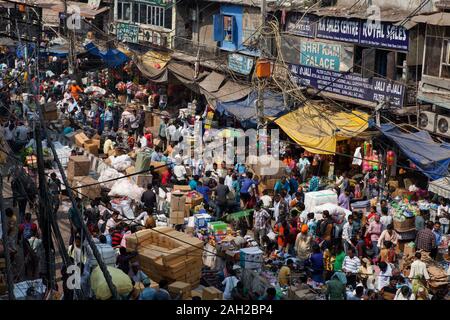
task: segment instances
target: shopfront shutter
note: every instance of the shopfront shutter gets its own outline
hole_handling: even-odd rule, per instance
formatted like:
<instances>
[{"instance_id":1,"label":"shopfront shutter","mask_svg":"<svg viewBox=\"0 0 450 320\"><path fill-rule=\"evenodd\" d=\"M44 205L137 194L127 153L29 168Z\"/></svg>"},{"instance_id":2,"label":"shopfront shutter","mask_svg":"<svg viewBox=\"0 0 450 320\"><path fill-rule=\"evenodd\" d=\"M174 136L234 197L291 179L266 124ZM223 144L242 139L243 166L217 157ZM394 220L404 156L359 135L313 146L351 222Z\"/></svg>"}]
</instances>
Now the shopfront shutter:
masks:
<instances>
[{"instance_id":1,"label":"shopfront shutter","mask_svg":"<svg viewBox=\"0 0 450 320\"><path fill-rule=\"evenodd\" d=\"M237 49L239 46L239 31L236 18L235 16L232 16L232 30L233 34L232 35L233 45L234 43Z\"/></svg>"},{"instance_id":2,"label":"shopfront shutter","mask_svg":"<svg viewBox=\"0 0 450 320\"><path fill-rule=\"evenodd\" d=\"M224 32L223 19L223 15L219 14L215 14L217 15L213 15L213 40L219 42L224 40Z\"/></svg>"}]
</instances>

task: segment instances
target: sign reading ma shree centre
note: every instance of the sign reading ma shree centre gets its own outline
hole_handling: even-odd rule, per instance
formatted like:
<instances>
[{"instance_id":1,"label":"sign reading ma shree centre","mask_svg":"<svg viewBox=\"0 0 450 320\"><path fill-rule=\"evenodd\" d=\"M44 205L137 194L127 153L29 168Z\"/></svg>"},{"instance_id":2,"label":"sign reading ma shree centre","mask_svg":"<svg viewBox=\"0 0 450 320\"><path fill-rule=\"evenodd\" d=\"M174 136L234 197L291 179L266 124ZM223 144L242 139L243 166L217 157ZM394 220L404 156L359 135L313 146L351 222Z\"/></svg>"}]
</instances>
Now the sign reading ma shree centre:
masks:
<instances>
[{"instance_id":1,"label":"sign reading ma shree centre","mask_svg":"<svg viewBox=\"0 0 450 320\"><path fill-rule=\"evenodd\" d=\"M339 71L340 65L341 45L328 43L309 41L303 41L302 39L300 46L300 65L308 66L330 70Z\"/></svg>"},{"instance_id":2,"label":"sign reading ma shree centre","mask_svg":"<svg viewBox=\"0 0 450 320\"><path fill-rule=\"evenodd\" d=\"M408 51L409 39L409 33L407 29L402 26L398 26L389 22L385 22L366 20L351 19L336 17L324 17L317 22L316 38L318 38L360 44L366 46L372 46L404 51Z\"/></svg>"}]
</instances>

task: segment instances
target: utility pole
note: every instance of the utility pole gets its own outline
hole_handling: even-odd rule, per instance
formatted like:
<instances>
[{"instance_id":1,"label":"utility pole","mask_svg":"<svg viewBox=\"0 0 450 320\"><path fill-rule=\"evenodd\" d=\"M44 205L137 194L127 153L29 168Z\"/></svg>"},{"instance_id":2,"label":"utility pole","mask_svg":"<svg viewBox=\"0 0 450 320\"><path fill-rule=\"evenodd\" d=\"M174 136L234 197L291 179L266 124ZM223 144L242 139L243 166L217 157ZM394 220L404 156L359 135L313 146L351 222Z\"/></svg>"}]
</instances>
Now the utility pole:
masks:
<instances>
[{"instance_id":1,"label":"utility pole","mask_svg":"<svg viewBox=\"0 0 450 320\"><path fill-rule=\"evenodd\" d=\"M9 243L8 234L7 220L4 209L3 188L3 177L0 173L0 211L1 215L2 233L2 238L6 267L6 272L8 291L8 296L9 300L15 300L14 291L14 285L12 276L11 265L11 261L9 251Z\"/></svg>"},{"instance_id":2,"label":"utility pole","mask_svg":"<svg viewBox=\"0 0 450 320\"><path fill-rule=\"evenodd\" d=\"M74 51L73 45L74 47L73 39L72 30L68 28L68 9L67 0L64 0L64 32L69 41L68 62L68 69L69 75L70 75L74 74L75 70Z\"/></svg>"},{"instance_id":3,"label":"utility pole","mask_svg":"<svg viewBox=\"0 0 450 320\"><path fill-rule=\"evenodd\" d=\"M263 126L264 122L264 90L265 78L258 78L258 97L256 106L257 126L258 129ZM259 44L260 56L259 60L263 60L265 57L265 50L267 50L264 39L264 34L263 30L266 25L266 0L261 0L261 25L260 29L261 31Z\"/></svg>"}]
</instances>

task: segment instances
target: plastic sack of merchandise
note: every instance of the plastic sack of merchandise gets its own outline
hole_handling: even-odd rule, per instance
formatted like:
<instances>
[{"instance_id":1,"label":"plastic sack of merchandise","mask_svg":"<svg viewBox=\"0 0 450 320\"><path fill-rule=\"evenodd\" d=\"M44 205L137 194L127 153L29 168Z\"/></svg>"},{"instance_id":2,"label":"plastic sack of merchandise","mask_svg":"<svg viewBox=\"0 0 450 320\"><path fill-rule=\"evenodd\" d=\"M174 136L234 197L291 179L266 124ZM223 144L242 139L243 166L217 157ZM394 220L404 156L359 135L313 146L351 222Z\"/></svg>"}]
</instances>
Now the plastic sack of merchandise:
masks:
<instances>
[{"instance_id":1,"label":"plastic sack of merchandise","mask_svg":"<svg viewBox=\"0 0 450 320\"><path fill-rule=\"evenodd\" d=\"M343 221L344 216L346 220L350 214L351 216L352 212L351 211L343 208L335 204L331 203L326 203L315 207L313 211L315 214L315 219L318 220L322 219L322 212L326 210L327 210L334 219Z\"/></svg>"},{"instance_id":2,"label":"plastic sack of merchandise","mask_svg":"<svg viewBox=\"0 0 450 320\"><path fill-rule=\"evenodd\" d=\"M115 199L111 201L112 208L120 212L122 217L127 219L131 221L135 219L134 212L131 206L131 199L127 198L123 198L125 199Z\"/></svg>"},{"instance_id":3,"label":"plastic sack of merchandise","mask_svg":"<svg viewBox=\"0 0 450 320\"><path fill-rule=\"evenodd\" d=\"M107 168L101 172L98 180L99 182L104 182L104 183L101 184L101 186L111 189L116 181L105 182L106 181L124 176L123 174L112 168Z\"/></svg>"},{"instance_id":4,"label":"plastic sack of merchandise","mask_svg":"<svg viewBox=\"0 0 450 320\"><path fill-rule=\"evenodd\" d=\"M107 283L102 272L98 266L92 271L90 281L91 287L95 295L98 300L106 300L112 297L112 295ZM121 270L113 267L107 266L107 269L111 277L113 283L116 288L119 295L127 295L133 290L133 286L130 277Z\"/></svg>"},{"instance_id":5,"label":"plastic sack of merchandise","mask_svg":"<svg viewBox=\"0 0 450 320\"><path fill-rule=\"evenodd\" d=\"M128 167L132 166L132 162L131 158L127 155L120 155L122 156L118 156L111 159L111 166L115 169L119 171L125 171Z\"/></svg>"},{"instance_id":6,"label":"plastic sack of merchandise","mask_svg":"<svg viewBox=\"0 0 450 320\"><path fill-rule=\"evenodd\" d=\"M132 183L127 179L122 179L114 182L110 192L108 194L109 196L116 197L128 197L137 201L140 201L142 195L145 190Z\"/></svg>"}]
</instances>

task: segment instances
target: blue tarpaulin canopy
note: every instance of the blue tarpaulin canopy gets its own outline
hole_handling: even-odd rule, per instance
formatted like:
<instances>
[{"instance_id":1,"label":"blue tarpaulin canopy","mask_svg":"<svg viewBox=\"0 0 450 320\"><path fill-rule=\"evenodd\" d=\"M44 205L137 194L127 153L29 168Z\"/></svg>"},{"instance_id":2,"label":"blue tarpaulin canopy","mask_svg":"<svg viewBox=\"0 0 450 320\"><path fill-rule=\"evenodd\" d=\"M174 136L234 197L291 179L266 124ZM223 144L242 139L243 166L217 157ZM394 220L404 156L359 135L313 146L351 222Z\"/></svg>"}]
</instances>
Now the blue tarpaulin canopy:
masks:
<instances>
[{"instance_id":1,"label":"blue tarpaulin canopy","mask_svg":"<svg viewBox=\"0 0 450 320\"><path fill-rule=\"evenodd\" d=\"M424 174L432 180L438 179L448 174L448 167L450 163L450 144L446 143L438 143L433 140L428 132L424 131L420 131L415 133L407 133L403 132L397 127L391 124L382 124L381 129L382 133L388 138L397 144L402 151L416 166Z\"/></svg>"},{"instance_id":2,"label":"blue tarpaulin canopy","mask_svg":"<svg viewBox=\"0 0 450 320\"><path fill-rule=\"evenodd\" d=\"M216 107L216 111L234 116L237 120L241 121L243 127L255 127L257 119L256 115L257 91L253 91L245 98L240 100L228 102L217 101ZM264 91L264 117L277 117L289 111L289 110L284 104L284 100L282 95L271 91Z\"/></svg>"},{"instance_id":3,"label":"blue tarpaulin canopy","mask_svg":"<svg viewBox=\"0 0 450 320\"><path fill-rule=\"evenodd\" d=\"M91 42L86 45L85 44L85 49L91 54L98 56L102 59L106 66L110 68L114 68L118 67L122 65L130 59L122 52L116 49L110 49L105 52L100 51L99 48L93 43Z\"/></svg>"}]
</instances>

